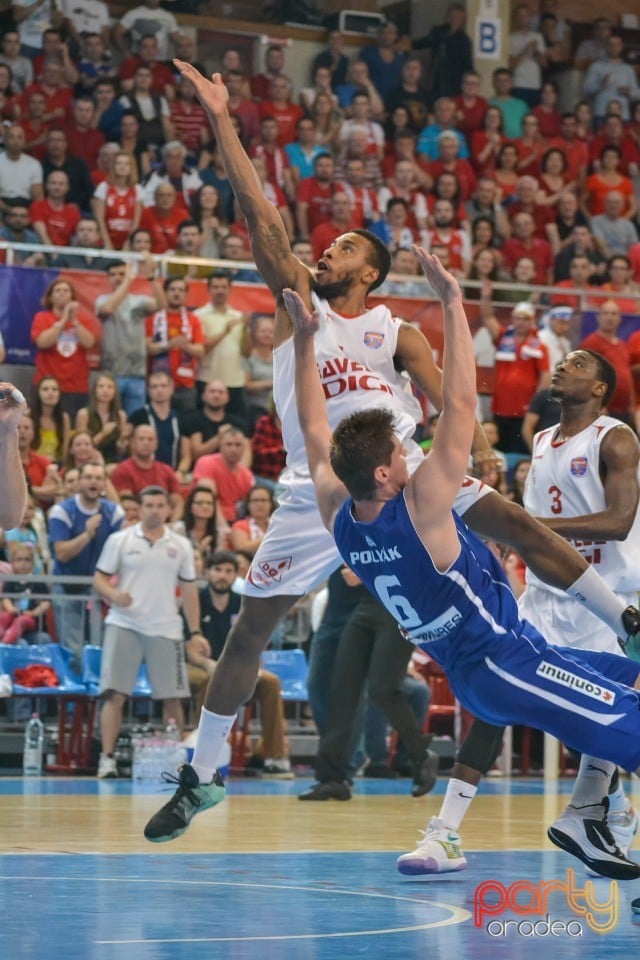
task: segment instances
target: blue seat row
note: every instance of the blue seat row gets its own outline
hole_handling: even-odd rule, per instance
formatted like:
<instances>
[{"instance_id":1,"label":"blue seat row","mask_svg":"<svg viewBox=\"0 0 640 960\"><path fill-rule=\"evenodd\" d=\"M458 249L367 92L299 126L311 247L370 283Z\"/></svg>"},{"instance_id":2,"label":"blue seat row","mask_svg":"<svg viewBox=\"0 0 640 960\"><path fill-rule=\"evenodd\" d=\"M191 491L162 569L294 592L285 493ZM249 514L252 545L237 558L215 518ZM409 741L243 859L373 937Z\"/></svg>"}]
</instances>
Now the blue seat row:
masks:
<instances>
[{"instance_id":1,"label":"blue seat row","mask_svg":"<svg viewBox=\"0 0 640 960\"><path fill-rule=\"evenodd\" d=\"M98 696L102 648L95 646L85 646L83 650L82 667L82 678L75 678L70 668L66 652L56 643L41 645L21 646L0 645L0 672L8 674L12 680L14 695L48 696L75 695L85 694L93 697ZM59 685L52 687L29 687L16 683L13 679L14 671L31 665L48 666L54 670L59 680ZM151 696L151 689L145 665L142 664L133 693L134 697L145 698Z\"/></svg>"}]
</instances>

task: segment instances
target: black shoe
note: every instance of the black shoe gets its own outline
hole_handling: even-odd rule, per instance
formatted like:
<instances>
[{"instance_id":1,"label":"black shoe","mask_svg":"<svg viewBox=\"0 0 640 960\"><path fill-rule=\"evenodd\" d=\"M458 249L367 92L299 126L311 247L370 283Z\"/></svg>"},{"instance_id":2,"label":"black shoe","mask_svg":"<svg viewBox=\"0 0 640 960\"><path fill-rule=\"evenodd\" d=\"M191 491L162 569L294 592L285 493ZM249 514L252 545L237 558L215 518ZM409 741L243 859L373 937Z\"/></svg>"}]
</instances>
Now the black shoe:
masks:
<instances>
[{"instance_id":1,"label":"black shoe","mask_svg":"<svg viewBox=\"0 0 640 960\"><path fill-rule=\"evenodd\" d=\"M201 784L195 770L188 764L183 764L179 769L177 778L167 773L162 774L164 781L178 785L173 798L158 811L147 824L144 831L145 838L152 842L164 842L176 838L185 832L193 816L221 802L224 798L226 792L223 779L216 770L212 780L209 784Z\"/></svg>"},{"instance_id":2,"label":"black shoe","mask_svg":"<svg viewBox=\"0 0 640 960\"><path fill-rule=\"evenodd\" d=\"M618 638L619 644L627 656L633 660L640 661L640 613L635 606L628 606L622 615L622 620L625 631L625 635Z\"/></svg>"},{"instance_id":3,"label":"black shoe","mask_svg":"<svg viewBox=\"0 0 640 960\"><path fill-rule=\"evenodd\" d=\"M608 797L602 803L576 807L570 804L556 821L548 828L547 835L554 844L579 859L592 870L600 876L616 880L634 880L640 878L640 865L628 859L622 850L618 847L607 823Z\"/></svg>"},{"instance_id":4,"label":"black shoe","mask_svg":"<svg viewBox=\"0 0 640 960\"><path fill-rule=\"evenodd\" d=\"M364 766L362 773L363 777L367 778L384 779L396 779L397 777L396 773L387 764L381 763L369 762Z\"/></svg>"},{"instance_id":5,"label":"black shoe","mask_svg":"<svg viewBox=\"0 0 640 960\"><path fill-rule=\"evenodd\" d=\"M326 782L317 784L309 790L299 795L298 799L304 801L326 801L330 800L347 801L351 799L352 795L351 789L346 782L328 781Z\"/></svg>"},{"instance_id":6,"label":"black shoe","mask_svg":"<svg viewBox=\"0 0 640 960\"><path fill-rule=\"evenodd\" d=\"M432 790L437 780L439 765L439 755L427 749L425 758L421 762L414 765L413 780L413 785L411 791L411 796L416 797L423 796Z\"/></svg>"}]
</instances>

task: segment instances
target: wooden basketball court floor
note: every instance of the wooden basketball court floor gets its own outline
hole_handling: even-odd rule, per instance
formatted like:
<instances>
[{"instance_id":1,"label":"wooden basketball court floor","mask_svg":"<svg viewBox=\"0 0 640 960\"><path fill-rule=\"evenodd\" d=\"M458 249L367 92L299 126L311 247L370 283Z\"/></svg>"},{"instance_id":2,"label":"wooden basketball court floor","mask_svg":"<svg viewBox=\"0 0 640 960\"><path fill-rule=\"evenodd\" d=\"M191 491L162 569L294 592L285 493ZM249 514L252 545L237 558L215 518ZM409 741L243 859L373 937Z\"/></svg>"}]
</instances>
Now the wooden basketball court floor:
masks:
<instances>
[{"instance_id":1,"label":"wooden basketball court floor","mask_svg":"<svg viewBox=\"0 0 640 960\"><path fill-rule=\"evenodd\" d=\"M589 960L640 956L640 917L632 914L631 901L640 895L640 881L618 884L596 879L591 886L581 864L548 843L544 830L565 805L571 782L528 779L485 780L461 832L469 864L466 871L439 877L409 879L396 873L396 855L410 849L429 816L437 812L445 784L442 779L430 796L415 800L408 795L409 781L357 781L356 796L348 803L300 803L296 797L312 781L268 782L229 779L227 800L195 819L184 837L164 845L149 845L142 836L144 823L163 801L159 786L76 778L31 780L0 778L0 957L10 960L245 960L335 960L356 957L414 960L426 958L553 958ZM546 881L546 898L539 893Z\"/></svg>"}]
</instances>

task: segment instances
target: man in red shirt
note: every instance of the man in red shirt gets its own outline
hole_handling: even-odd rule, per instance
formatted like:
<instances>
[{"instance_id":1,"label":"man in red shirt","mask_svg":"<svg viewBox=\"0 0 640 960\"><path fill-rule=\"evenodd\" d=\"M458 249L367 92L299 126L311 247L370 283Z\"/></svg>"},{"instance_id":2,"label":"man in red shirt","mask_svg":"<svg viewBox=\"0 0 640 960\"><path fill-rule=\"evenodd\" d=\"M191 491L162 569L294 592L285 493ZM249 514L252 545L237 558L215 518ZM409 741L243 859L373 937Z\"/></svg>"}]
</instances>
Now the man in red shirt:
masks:
<instances>
[{"instance_id":1,"label":"man in red shirt","mask_svg":"<svg viewBox=\"0 0 640 960\"><path fill-rule=\"evenodd\" d=\"M480 95L481 85L481 76L473 71L467 71L462 75L461 88L461 93L453 98L456 110L455 115L456 128L463 133L469 145L471 142L471 136L474 131L482 129L488 105L487 100Z\"/></svg>"},{"instance_id":2,"label":"man in red shirt","mask_svg":"<svg viewBox=\"0 0 640 960\"><path fill-rule=\"evenodd\" d=\"M259 140L248 152L250 157L264 157L267 167L267 179L279 187L285 194L290 201L295 200L296 191L291 172L291 166L288 156L282 146L278 145L279 137L279 127L276 118L272 116L266 116L261 119Z\"/></svg>"},{"instance_id":3,"label":"man in red shirt","mask_svg":"<svg viewBox=\"0 0 640 960\"><path fill-rule=\"evenodd\" d=\"M285 62L285 55L283 47L278 44L272 44L266 48L265 57L265 71L250 78L251 93L255 100L259 101L264 100L269 96L271 83L274 78L282 76L287 76L283 73Z\"/></svg>"},{"instance_id":4,"label":"man in red shirt","mask_svg":"<svg viewBox=\"0 0 640 960\"><path fill-rule=\"evenodd\" d=\"M434 180L444 171L456 175L460 188L460 202L465 203L475 191L477 184L476 176L472 166L468 160L459 158L459 141L454 131L444 130L438 135L438 157L429 164L429 171Z\"/></svg>"},{"instance_id":5,"label":"man in red shirt","mask_svg":"<svg viewBox=\"0 0 640 960\"><path fill-rule=\"evenodd\" d=\"M222 513L229 524L237 521L237 505L245 499L255 484L255 474L241 463L247 443L246 437L237 427L226 426L219 443L219 452L200 457L196 462L193 474L193 482L205 479L213 481Z\"/></svg>"},{"instance_id":6,"label":"man in red shirt","mask_svg":"<svg viewBox=\"0 0 640 960\"><path fill-rule=\"evenodd\" d=\"M631 370L629 345L624 341L618 338L617 333L621 320L621 312L615 300L611 299L602 302L597 315L597 330L585 338L580 345L580 349L591 350L606 358L615 368L617 380L616 388L608 404L608 414L628 424L632 424L635 411L635 394Z\"/></svg>"},{"instance_id":7,"label":"man in red shirt","mask_svg":"<svg viewBox=\"0 0 640 960\"><path fill-rule=\"evenodd\" d=\"M158 44L156 36L151 33L141 37L138 48L138 53L127 57L120 66L120 72L121 88L123 93L128 93L133 89L136 70L142 65L150 69L152 78L151 85L151 90L160 96L164 96L171 101L175 96L174 74L167 65L158 59Z\"/></svg>"},{"instance_id":8,"label":"man in red shirt","mask_svg":"<svg viewBox=\"0 0 640 960\"><path fill-rule=\"evenodd\" d=\"M589 147L587 143L577 137L577 120L574 113L568 112L562 115L561 136L552 138L548 141L548 148L560 149L565 156L567 163L566 176L570 182L575 181L582 185L586 177L587 168L589 164Z\"/></svg>"},{"instance_id":9,"label":"man in red shirt","mask_svg":"<svg viewBox=\"0 0 640 960\"><path fill-rule=\"evenodd\" d=\"M259 105L259 114L262 119L267 116L274 117L278 124L278 137L277 142L280 147L293 142L296 137L296 128L300 119L304 116L304 112L300 106L291 102L291 83L286 76L278 76L271 81L269 99L262 101Z\"/></svg>"},{"instance_id":10,"label":"man in red shirt","mask_svg":"<svg viewBox=\"0 0 640 960\"><path fill-rule=\"evenodd\" d=\"M189 218L190 214L184 205L182 192L178 195L172 184L168 182L161 182L156 188L154 194L155 205L143 208L140 221L140 228L148 231L151 235L152 241L151 252L159 254L175 250L178 242L178 229L181 223Z\"/></svg>"},{"instance_id":11,"label":"man in red shirt","mask_svg":"<svg viewBox=\"0 0 640 960\"><path fill-rule=\"evenodd\" d=\"M532 259L536 266L535 284L551 285L553 281L553 266L554 260L551 246L548 241L535 237L535 222L530 213L522 212L516 215L512 222L513 236L503 244L502 251L506 266L512 273L520 257L528 257Z\"/></svg>"},{"instance_id":12,"label":"man in red shirt","mask_svg":"<svg viewBox=\"0 0 640 960\"><path fill-rule=\"evenodd\" d=\"M544 205L536 202L536 195L538 191L538 182L533 176L523 175L518 180L516 186L516 193L517 199L507 205L506 212L511 223L519 213L529 213L533 218L535 226L534 237L546 240L547 236L546 226L555 221L555 208L548 205Z\"/></svg>"},{"instance_id":13,"label":"man in red shirt","mask_svg":"<svg viewBox=\"0 0 640 960\"><path fill-rule=\"evenodd\" d=\"M635 243L628 249L628 256L632 270L632 280L637 283L640 282L640 243Z\"/></svg>"},{"instance_id":14,"label":"man in red shirt","mask_svg":"<svg viewBox=\"0 0 640 960\"><path fill-rule=\"evenodd\" d=\"M245 95L246 87L246 77L240 70L229 70L225 77L225 81L229 95L229 110L231 114L240 118L243 129L243 142L248 146L259 136L260 128L260 117L257 104Z\"/></svg>"},{"instance_id":15,"label":"man in red shirt","mask_svg":"<svg viewBox=\"0 0 640 960\"><path fill-rule=\"evenodd\" d=\"M187 281L180 277L168 277L163 286L168 306L146 319L146 346L149 359L149 372L160 370L169 372L175 384L174 407L180 412L195 410L197 401L195 382L196 361L204 355L205 339L199 319L185 308L188 287Z\"/></svg>"},{"instance_id":16,"label":"man in red shirt","mask_svg":"<svg viewBox=\"0 0 640 960\"><path fill-rule=\"evenodd\" d=\"M527 456L529 451L521 435L522 420L535 393L548 387L550 383L549 355L547 347L538 339L535 320L535 309L531 303L521 302L514 307L509 327L503 327L492 313L481 310L481 316L496 346L495 366L496 376L492 405L494 418L500 434L500 449L506 452L521 452Z\"/></svg>"},{"instance_id":17,"label":"man in red shirt","mask_svg":"<svg viewBox=\"0 0 640 960\"><path fill-rule=\"evenodd\" d=\"M379 219L379 210L377 193L365 187L365 178L366 174L364 162L359 158L348 158L344 164L343 179L336 185L336 189L347 194L350 200L352 223L352 227L363 228Z\"/></svg>"},{"instance_id":18,"label":"man in red shirt","mask_svg":"<svg viewBox=\"0 0 640 960\"><path fill-rule=\"evenodd\" d=\"M63 171L53 171L46 177L45 188L45 199L33 202L30 207L30 218L33 227L37 232L44 244L59 246L69 246L81 217L80 211L75 204L64 202L69 190L69 180L67 174Z\"/></svg>"},{"instance_id":19,"label":"man in red shirt","mask_svg":"<svg viewBox=\"0 0 640 960\"><path fill-rule=\"evenodd\" d=\"M570 262L570 279L556 282L554 286L567 290L575 290L577 295L553 294L550 298L551 306L566 305L574 309L585 309L589 292L598 289L588 282L594 267L585 255L576 255Z\"/></svg>"},{"instance_id":20,"label":"man in red shirt","mask_svg":"<svg viewBox=\"0 0 640 960\"><path fill-rule=\"evenodd\" d=\"M455 214L453 203L447 199L437 199L434 206L434 228L425 232L429 248L436 244L447 247L449 251L449 268L457 277L464 277L468 274L471 258L471 246L470 239L465 231L454 228Z\"/></svg>"},{"instance_id":21,"label":"man in red shirt","mask_svg":"<svg viewBox=\"0 0 640 960\"><path fill-rule=\"evenodd\" d=\"M313 230L310 237L315 259L319 260L324 252L339 236L353 228L351 206L349 198L344 192L337 192L332 195L331 206L331 220L319 223Z\"/></svg>"},{"instance_id":22,"label":"man in red shirt","mask_svg":"<svg viewBox=\"0 0 640 960\"><path fill-rule=\"evenodd\" d=\"M37 91L43 93L47 102L46 112L43 118L46 122L65 122L71 113L73 94L72 87L67 85L63 82L63 65L53 60L47 60L44 65L41 80L31 84L25 89L22 100L24 105L28 104L29 98L32 93Z\"/></svg>"},{"instance_id":23,"label":"man in red shirt","mask_svg":"<svg viewBox=\"0 0 640 960\"><path fill-rule=\"evenodd\" d=\"M608 146L615 146L620 150L621 158L619 172L626 176L633 178L640 172L640 150L632 137L625 133L622 118L616 114L608 114L599 134L592 140L589 148L591 161L594 172L598 172L602 166L600 162L602 150Z\"/></svg>"},{"instance_id":24,"label":"man in red shirt","mask_svg":"<svg viewBox=\"0 0 640 960\"><path fill-rule=\"evenodd\" d=\"M302 179L297 189L296 212L296 218L299 236L308 238L317 225L328 220L331 213L331 201L334 190L335 161L331 155L323 154L315 158L314 165L314 176Z\"/></svg>"},{"instance_id":25,"label":"man in red shirt","mask_svg":"<svg viewBox=\"0 0 640 960\"><path fill-rule=\"evenodd\" d=\"M69 154L84 160L90 170L94 170L97 164L97 160L100 149L106 141L103 133L94 127L95 107L92 99L86 96L76 98L73 104L73 118L65 127L68 143Z\"/></svg>"},{"instance_id":26,"label":"man in red shirt","mask_svg":"<svg viewBox=\"0 0 640 960\"><path fill-rule=\"evenodd\" d=\"M50 123L44 119L47 112L47 101L43 92L35 90L29 95L26 111L20 122L25 134L25 152L41 162L44 160L46 152L46 136Z\"/></svg>"},{"instance_id":27,"label":"man in red shirt","mask_svg":"<svg viewBox=\"0 0 640 960\"><path fill-rule=\"evenodd\" d=\"M116 466L110 477L111 481L119 494L128 493L137 495L148 486L160 486L168 492L171 504L171 523L179 520L183 514L184 503L180 490L180 484L177 474L168 464L156 460L155 455L159 443L155 426L148 424L138 424L133 431L130 444L131 455Z\"/></svg>"}]
</instances>

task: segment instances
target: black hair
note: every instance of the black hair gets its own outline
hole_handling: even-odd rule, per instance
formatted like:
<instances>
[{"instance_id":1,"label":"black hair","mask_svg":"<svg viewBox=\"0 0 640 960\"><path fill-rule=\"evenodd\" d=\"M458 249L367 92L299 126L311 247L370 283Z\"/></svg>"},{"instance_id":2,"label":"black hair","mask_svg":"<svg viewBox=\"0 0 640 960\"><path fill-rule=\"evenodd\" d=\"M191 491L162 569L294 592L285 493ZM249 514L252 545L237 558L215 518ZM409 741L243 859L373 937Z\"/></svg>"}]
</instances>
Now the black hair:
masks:
<instances>
[{"instance_id":1,"label":"black hair","mask_svg":"<svg viewBox=\"0 0 640 960\"><path fill-rule=\"evenodd\" d=\"M389 250L382 240L374 233L366 229L361 228L357 228L349 231L349 232L365 238L369 243L372 248L373 252L371 259L371 265L378 270L378 278L372 283L367 292L371 292L380 286L384 281L391 268L391 255Z\"/></svg>"},{"instance_id":2,"label":"black hair","mask_svg":"<svg viewBox=\"0 0 640 960\"><path fill-rule=\"evenodd\" d=\"M594 351L587 349L581 350L590 356L596 363L598 370L598 379L605 383L607 389L602 398L602 407L607 406L617 386L617 375L614 367L609 361L599 354Z\"/></svg>"},{"instance_id":3,"label":"black hair","mask_svg":"<svg viewBox=\"0 0 640 960\"><path fill-rule=\"evenodd\" d=\"M211 555L207 563L207 568L224 564L231 564L237 572L239 565L237 557L233 552L226 550L218 550Z\"/></svg>"}]
</instances>

